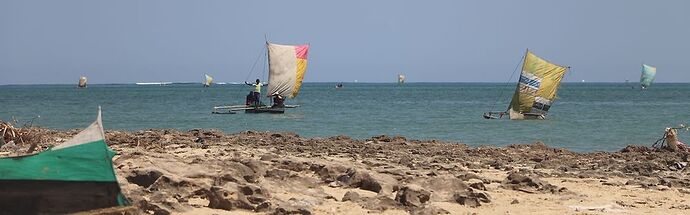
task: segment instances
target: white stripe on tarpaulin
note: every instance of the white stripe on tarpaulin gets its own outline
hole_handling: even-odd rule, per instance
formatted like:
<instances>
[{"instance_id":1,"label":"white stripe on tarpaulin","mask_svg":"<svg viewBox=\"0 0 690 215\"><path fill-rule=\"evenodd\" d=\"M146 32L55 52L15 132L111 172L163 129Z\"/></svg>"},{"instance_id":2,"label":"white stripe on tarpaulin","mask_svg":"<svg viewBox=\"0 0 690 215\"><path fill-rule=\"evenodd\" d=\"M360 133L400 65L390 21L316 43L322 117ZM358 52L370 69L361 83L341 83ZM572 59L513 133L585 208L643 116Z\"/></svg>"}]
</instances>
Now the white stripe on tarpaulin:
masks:
<instances>
[{"instance_id":1,"label":"white stripe on tarpaulin","mask_svg":"<svg viewBox=\"0 0 690 215\"><path fill-rule=\"evenodd\" d=\"M70 139L50 149L51 150L57 150L69 147L77 146L78 145L88 143L105 139L101 118L101 109L99 105L97 120L90 125L90 126L86 128Z\"/></svg>"}]
</instances>

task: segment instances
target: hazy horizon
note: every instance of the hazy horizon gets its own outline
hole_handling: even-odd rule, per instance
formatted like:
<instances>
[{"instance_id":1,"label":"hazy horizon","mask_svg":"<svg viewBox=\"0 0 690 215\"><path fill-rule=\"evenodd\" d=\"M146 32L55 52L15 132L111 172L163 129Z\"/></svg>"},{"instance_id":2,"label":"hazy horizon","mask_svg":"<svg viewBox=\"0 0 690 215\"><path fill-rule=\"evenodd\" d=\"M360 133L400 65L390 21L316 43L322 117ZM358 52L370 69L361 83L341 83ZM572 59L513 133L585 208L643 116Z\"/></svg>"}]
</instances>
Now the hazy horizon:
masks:
<instances>
[{"instance_id":1,"label":"hazy horizon","mask_svg":"<svg viewBox=\"0 0 690 215\"><path fill-rule=\"evenodd\" d=\"M26 0L0 0L0 77L0 85L29 84L75 84L81 75L88 76L90 84L150 82L201 82L205 72L220 82L241 82L258 78L265 79L266 75L250 69L263 50L265 34L271 42L285 44L311 43L305 82L342 82L379 83L394 82L398 73L405 74L408 82L506 83L527 48L551 62L573 67L564 77L564 82L611 83L638 82L643 61L658 68L656 83L689 83L690 75L685 64L690 44L690 12L690 1L632 1L618 0L548 1L544 0L463 2L459 1L358 1L336 2L308 1L160 1L99 1L77 0L56 1Z\"/></svg>"}]
</instances>

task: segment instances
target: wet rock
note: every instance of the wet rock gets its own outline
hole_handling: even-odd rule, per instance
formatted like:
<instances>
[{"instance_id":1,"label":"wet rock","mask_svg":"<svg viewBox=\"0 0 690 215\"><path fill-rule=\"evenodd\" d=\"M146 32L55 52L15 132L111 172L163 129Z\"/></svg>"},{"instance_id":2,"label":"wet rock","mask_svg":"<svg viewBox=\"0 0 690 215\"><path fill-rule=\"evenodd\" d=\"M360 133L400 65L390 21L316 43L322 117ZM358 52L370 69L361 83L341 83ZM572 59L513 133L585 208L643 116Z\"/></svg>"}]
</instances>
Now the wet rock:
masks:
<instances>
[{"instance_id":1,"label":"wet rock","mask_svg":"<svg viewBox=\"0 0 690 215\"><path fill-rule=\"evenodd\" d=\"M490 197L488 194L480 192L475 192L473 189L469 188L465 190L457 192L453 195L453 199L459 204L464 205L471 207L477 207L481 206L481 203L489 203L491 202Z\"/></svg>"},{"instance_id":2,"label":"wet rock","mask_svg":"<svg viewBox=\"0 0 690 215\"><path fill-rule=\"evenodd\" d=\"M403 187L398 191L396 195L395 200L405 206L418 207L422 207L430 199L431 193L416 185L408 185Z\"/></svg>"},{"instance_id":3,"label":"wet rock","mask_svg":"<svg viewBox=\"0 0 690 215\"><path fill-rule=\"evenodd\" d=\"M346 192L342 198L341 202L349 201L356 202L360 200L360 197L358 193L357 192L349 191L347 192Z\"/></svg>"}]
</instances>

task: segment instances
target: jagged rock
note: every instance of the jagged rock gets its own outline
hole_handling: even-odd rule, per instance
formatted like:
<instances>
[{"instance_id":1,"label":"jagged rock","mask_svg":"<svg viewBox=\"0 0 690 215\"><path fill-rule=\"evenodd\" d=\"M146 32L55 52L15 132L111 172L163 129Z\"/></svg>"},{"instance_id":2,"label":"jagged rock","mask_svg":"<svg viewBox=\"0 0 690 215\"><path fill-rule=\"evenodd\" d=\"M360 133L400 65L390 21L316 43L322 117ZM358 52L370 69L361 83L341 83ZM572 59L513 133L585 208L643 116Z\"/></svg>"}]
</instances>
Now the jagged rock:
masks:
<instances>
[{"instance_id":1,"label":"jagged rock","mask_svg":"<svg viewBox=\"0 0 690 215\"><path fill-rule=\"evenodd\" d=\"M136 184L142 187L147 188L152 185L155 181L163 175L164 174L160 171L155 169L136 169L138 170L134 170L125 178L128 182Z\"/></svg>"},{"instance_id":2,"label":"jagged rock","mask_svg":"<svg viewBox=\"0 0 690 215\"><path fill-rule=\"evenodd\" d=\"M323 180L326 182L330 182L335 181L341 176L347 172L348 168L340 165L324 165L314 164L309 168L312 170Z\"/></svg>"},{"instance_id":3,"label":"jagged rock","mask_svg":"<svg viewBox=\"0 0 690 215\"><path fill-rule=\"evenodd\" d=\"M460 179L454 177L446 176L440 176L442 177L424 178L416 178L408 181L409 184L415 184L420 186L429 191L433 191L433 195L430 197L434 201L446 201L452 198L455 190L464 190L470 187L465 182Z\"/></svg>"},{"instance_id":4,"label":"jagged rock","mask_svg":"<svg viewBox=\"0 0 690 215\"><path fill-rule=\"evenodd\" d=\"M261 175L259 175L251 168L241 163L237 162L230 162L225 164L227 171L222 173L220 176L221 179L233 182L242 182L257 183Z\"/></svg>"},{"instance_id":5,"label":"jagged rock","mask_svg":"<svg viewBox=\"0 0 690 215\"><path fill-rule=\"evenodd\" d=\"M365 197L361 198L360 205L364 208L369 210L378 211L384 211L389 209L398 208L399 204L398 202L392 199L382 195L379 195L375 197Z\"/></svg>"},{"instance_id":6,"label":"jagged rock","mask_svg":"<svg viewBox=\"0 0 690 215\"><path fill-rule=\"evenodd\" d=\"M457 192L454 194L453 198L457 203L471 207L476 207L481 206L481 203L489 203L491 202L490 197L488 194L480 192L475 192L473 189L469 188L465 190Z\"/></svg>"},{"instance_id":7,"label":"jagged rock","mask_svg":"<svg viewBox=\"0 0 690 215\"><path fill-rule=\"evenodd\" d=\"M346 192L342 198L341 202L349 201L356 202L360 200L360 197L358 193L357 192L349 191L347 192Z\"/></svg>"},{"instance_id":8,"label":"jagged rock","mask_svg":"<svg viewBox=\"0 0 690 215\"><path fill-rule=\"evenodd\" d=\"M346 173L338 177L337 180L342 183L354 188L358 188L384 194L389 194L397 189L398 183L396 179L388 175L372 173L362 171L358 171L354 169L348 169Z\"/></svg>"},{"instance_id":9,"label":"jagged rock","mask_svg":"<svg viewBox=\"0 0 690 215\"><path fill-rule=\"evenodd\" d=\"M486 187L485 187L484 183L480 182L474 182L476 183L472 183L469 185L470 187L475 189L480 190L486 191Z\"/></svg>"},{"instance_id":10,"label":"jagged rock","mask_svg":"<svg viewBox=\"0 0 690 215\"><path fill-rule=\"evenodd\" d=\"M268 177L280 179L285 179L289 177L290 176L290 172L289 170L277 169L272 169L267 171L266 172L264 176L264 177Z\"/></svg>"},{"instance_id":11,"label":"jagged rock","mask_svg":"<svg viewBox=\"0 0 690 215\"><path fill-rule=\"evenodd\" d=\"M513 199L510 203L511 204L519 204L519 201L517 199Z\"/></svg>"},{"instance_id":12,"label":"jagged rock","mask_svg":"<svg viewBox=\"0 0 690 215\"><path fill-rule=\"evenodd\" d=\"M643 187L643 188L655 186L660 184L658 179L653 178L649 177L639 176L641 177L636 177L633 179L629 180L624 184L627 185L637 185Z\"/></svg>"},{"instance_id":13,"label":"jagged rock","mask_svg":"<svg viewBox=\"0 0 690 215\"><path fill-rule=\"evenodd\" d=\"M686 179L668 178L662 178L658 181L660 185L664 185L670 187L690 187L690 180Z\"/></svg>"},{"instance_id":14,"label":"jagged rock","mask_svg":"<svg viewBox=\"0 0 690 215\"><path fill-rule=\"evenodd\" d=\"M306 208L301 207L297 207L289 205L284 205L286 206L281 206L277 207L273 213L271 214L276 215L285 215L294 214L307 215L311 215L312 213L311 211Z\"/></svg>"},{"instance_id":15,"label":"jagged rock","mask_svg":"<svg viewBox=\"0 0 690 215\"><path fill-rule=\"evenodd\" d=\"M403 187L398 191L396 195L395 200L406 206L417 207L422 207L430 199L431 193L425 190L421 187L416 185L408 185Z\"/></svg>"},{"instance_id":16,"label":"jagged rock","mask_svg":"<svg viewBox=\"0 0 690 215\"><path fill-rule=\"evenodd\" d=\"M518 172L511 172L507 177L502 183L501 187L508 189L516 190L530 193L539 192L552 193L554 194L564 192L568 190L564 187L558 187L549 183L542 181L535 177L528 176Z\"/></svg>"},{"instance_id":17,"label":"jagged rock","mask_svg":"<svg viewBox=\"0 0 690 215\"><path fill-rule=\"evenodd\" d=\"M417 208L410 211L410 214L413 215L433 215L450 214L450 212L444 209L438 207L432 206L426 206L428 207L421 208Z\"/></svg>"},{"instance_id":18,"label":"jagged rock","mask_svg":"<svg viewBox=\"0 0 690 215\"><path fill-rule=\"evenodd\" d=\"M269 153L262 155L260 158L261 161L271 161L278 158L278 155L272 153Z\"/></svg>"},{"instance_id":19,"label":"jagged rock","mask_svg":"<svg viewBox=\"0 0 690 215\"><path fill-rule=\"evenodd\" d=\"M246 159L241 161L242 164L248 167L255 173L252 175L258 179L259 176L261 176L265 175L266 171L266 169L264 165L261 161L252 159ZM251 182L254 183L256 182Z\"/></svg>"},{"instance_id":20,"label":"jagged rock","mask_svg":"<svg viewBox=\"0 0 690 215\"><path fill-rule=\"evenodd\" d=\"M226 190L221 187L214 186L209 189L211 190L205 190L207 189L202 190L209 202L208 208L211 208L227 210L232 210L237 207L237 195L236 191L232 191Z\"/></svg>"},{"instance_id":21,"label":"jagged rock","mask_svg":"<svg viewBox=\"0 0 690 215\"><path fill-rule=\"evenodd\" d=\"M205 194L209 202L208 208L213 208L227 210L232 210L236 208L258 211L265 211L271 207L271 203L267 201L268 197L268 193L259 187L254 185L244 185L238 186L238 190L228 190L222 187L214 186L209 189L211 190L205 189L195 192Z\"/></svg>"},{"instance_id":22,"label":"jagged rock","mask_svg":"<svg viewBox=\"0 0 690 215\"><path fill-rule=\"evenodd\" d=\"M138 201L137 205L140 209L149 214L158 215L168 215L172 214L171 211L160 205L156 203L151 203L147 201L143 200L139 202Z\"/></svg>"}]
</instances>

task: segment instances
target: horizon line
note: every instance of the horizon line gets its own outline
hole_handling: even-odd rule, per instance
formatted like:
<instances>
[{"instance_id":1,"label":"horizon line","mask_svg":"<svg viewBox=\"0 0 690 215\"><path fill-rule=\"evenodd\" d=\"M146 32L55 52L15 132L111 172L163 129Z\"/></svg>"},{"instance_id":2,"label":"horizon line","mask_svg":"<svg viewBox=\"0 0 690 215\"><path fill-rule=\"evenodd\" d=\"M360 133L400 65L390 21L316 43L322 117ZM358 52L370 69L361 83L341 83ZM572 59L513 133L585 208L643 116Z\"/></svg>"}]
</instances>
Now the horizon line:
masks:
<instances>
[{"instance_id":1,"label":"horizon line","mask_svg":"<svg viewBox=\"0 0 690 215\"><path fill-rule=\"evenodd\" d=\"M455 83L465 83L470 84L475 83L498 84L504 84L517 83L515 82L500 82L478 81L453 82L443 81L421 81L417 82L404 82L407 84L439 83L446 83L450 84ZM312 83L316 84L337 83L362 84L397 84L397 82L380 82L372 81L374 82L362 81L350 81L346 82L340 81L312 81L308 82L302 82L308 84ZM589 83L594 84L605 84L609 83L626 84L639 84L639 82L623 82L601 81L589 81L585 82L575 81L564 81L563 83L571 84L576 83L585 84ZM38 85L76 85L78 84L54 83L41 83L25 84L0 84L0 86L15 86ZM128 82L126 83L93 83L88 85L135 85L142 82ZM653 84L686 84L690 82L656 82ZM189 82L170 82L173 84L196 84L203 85L203 83ZM232 84L227 82L223 82L224 84L218 84L214 83L213 85L244 85L244 83L234 82L237 84Z\"/></svg>"}]
</instances>

